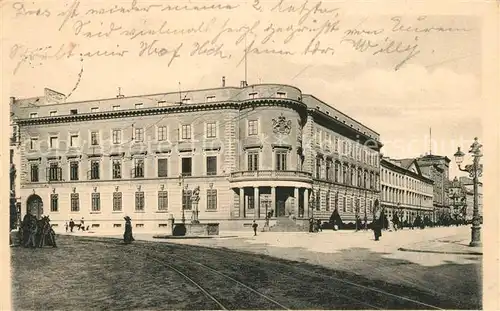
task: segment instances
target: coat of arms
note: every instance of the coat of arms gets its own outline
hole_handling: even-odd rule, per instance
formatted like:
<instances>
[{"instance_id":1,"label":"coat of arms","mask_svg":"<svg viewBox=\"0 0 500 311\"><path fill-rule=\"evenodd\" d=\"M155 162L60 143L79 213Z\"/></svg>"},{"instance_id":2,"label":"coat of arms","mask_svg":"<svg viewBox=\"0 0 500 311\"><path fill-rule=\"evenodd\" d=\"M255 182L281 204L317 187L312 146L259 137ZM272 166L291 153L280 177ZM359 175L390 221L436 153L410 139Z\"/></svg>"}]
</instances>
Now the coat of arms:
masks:
<instances>
[{"instance_id":1,"label":"coat of arms","mask_svg":"<svg viewBox=\"0 0 500 311\"><path fill-rule=\"evenodd\" d=\"M291 124L292 124L291 120L286 120L282 113L277 119L272 119L273 125L273 132L276 133L289 135L291 131Z\"/></svg>"}]
</instances>

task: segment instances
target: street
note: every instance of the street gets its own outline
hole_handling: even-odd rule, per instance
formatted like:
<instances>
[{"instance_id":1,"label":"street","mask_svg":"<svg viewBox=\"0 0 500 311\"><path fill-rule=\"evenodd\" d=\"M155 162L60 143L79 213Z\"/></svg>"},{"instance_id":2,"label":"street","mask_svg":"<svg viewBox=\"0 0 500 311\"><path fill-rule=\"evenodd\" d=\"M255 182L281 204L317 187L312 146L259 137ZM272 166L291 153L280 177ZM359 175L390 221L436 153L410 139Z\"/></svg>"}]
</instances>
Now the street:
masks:
<instances>
[{"instance_id":1,"label":"street","mask_svg":"<svg viewBox=\"0 0 500 311\"><path fill-rule=\"evenodd\" d=\"M432 228L412 231L384 232L381 241L375 242L369 232L341 232L325 231L317 234L297 233L260 233L256 238L245 232L238 237L223 236L216 239L157 240L137 234L134 244L124 246L120 240L90 235L78 236L58 235L58 248L30 249L16 247L12 249L13 284L13 303L15 309L82 309L333 309L481 309L481 256L476 254L446 254L438 252L446 248L432 243L458 243L467 237L469 227L448 228ZM415 244L420 252L397 250L405 245L408 250Z\"/></svg>"}]
</instances>

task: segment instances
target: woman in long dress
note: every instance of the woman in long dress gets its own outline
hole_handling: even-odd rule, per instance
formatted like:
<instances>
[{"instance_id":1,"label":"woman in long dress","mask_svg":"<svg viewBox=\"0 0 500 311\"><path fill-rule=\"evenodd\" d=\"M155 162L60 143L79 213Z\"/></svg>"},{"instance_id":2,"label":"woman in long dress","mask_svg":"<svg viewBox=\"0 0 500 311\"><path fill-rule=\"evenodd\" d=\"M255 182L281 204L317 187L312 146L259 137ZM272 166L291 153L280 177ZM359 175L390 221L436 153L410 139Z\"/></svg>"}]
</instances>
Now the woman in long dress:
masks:
<instances>
[{"instance_id":1,"label":"woman in long dress","mask_svg":"<svg viewBox=\"0 0 500 311\"><path fill-rule=\"evenodd\" d=\"M125 216L127 217L124 217L125 221L125 227L124 238L124 242L125 244L129 244L133 241L134 241L132 234L132 230L131 219L129 216Z\"/></svg>"}]
</instances>

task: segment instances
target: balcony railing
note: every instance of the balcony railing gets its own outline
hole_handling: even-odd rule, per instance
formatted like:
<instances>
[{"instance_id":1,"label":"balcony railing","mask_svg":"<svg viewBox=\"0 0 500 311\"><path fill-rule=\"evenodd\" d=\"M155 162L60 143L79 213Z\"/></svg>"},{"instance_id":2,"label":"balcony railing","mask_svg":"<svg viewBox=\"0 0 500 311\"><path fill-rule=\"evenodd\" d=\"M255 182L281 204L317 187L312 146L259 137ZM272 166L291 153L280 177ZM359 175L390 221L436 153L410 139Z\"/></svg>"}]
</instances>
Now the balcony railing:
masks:
<instances>
[{"instance_id":1,"label":"balcony railing","mask_svg":"<svg viewBox=\"0 0 500 311\"><path fill-rule=\"evenodd\" d=\"M262 178L269 178L284 179L288 178L297 179L297 178L302 179L304 178L308 179L312 178L312 174L307 172L299 171L290 171L268 170L260 170L258 171L243 171L235 172L231 173L231 179L239 179L244 178L242 179L250 178L248 179L255 178L257 179Z\"/></svg>"}]
</instances>

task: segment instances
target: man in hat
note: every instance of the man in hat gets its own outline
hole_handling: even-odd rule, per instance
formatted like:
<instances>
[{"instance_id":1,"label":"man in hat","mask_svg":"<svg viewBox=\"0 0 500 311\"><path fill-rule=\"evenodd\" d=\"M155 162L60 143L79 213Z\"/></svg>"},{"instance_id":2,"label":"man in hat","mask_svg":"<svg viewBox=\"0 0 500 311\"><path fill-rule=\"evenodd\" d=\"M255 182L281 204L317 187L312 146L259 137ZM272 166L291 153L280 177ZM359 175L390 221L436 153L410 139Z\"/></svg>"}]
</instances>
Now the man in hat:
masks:
<instances>
[{"instance_id":1,"label":"man in hat","mask_svg":"<svg viewBox=\"0 0 500 311\"><path fill-rule=\"evenodd\" d=\"M131 219L128 215L124 217L125 223L124 242L125 244L129 244L133 241L134 241L132 234L132 230Z\"/></svg>"}]
</instances>

